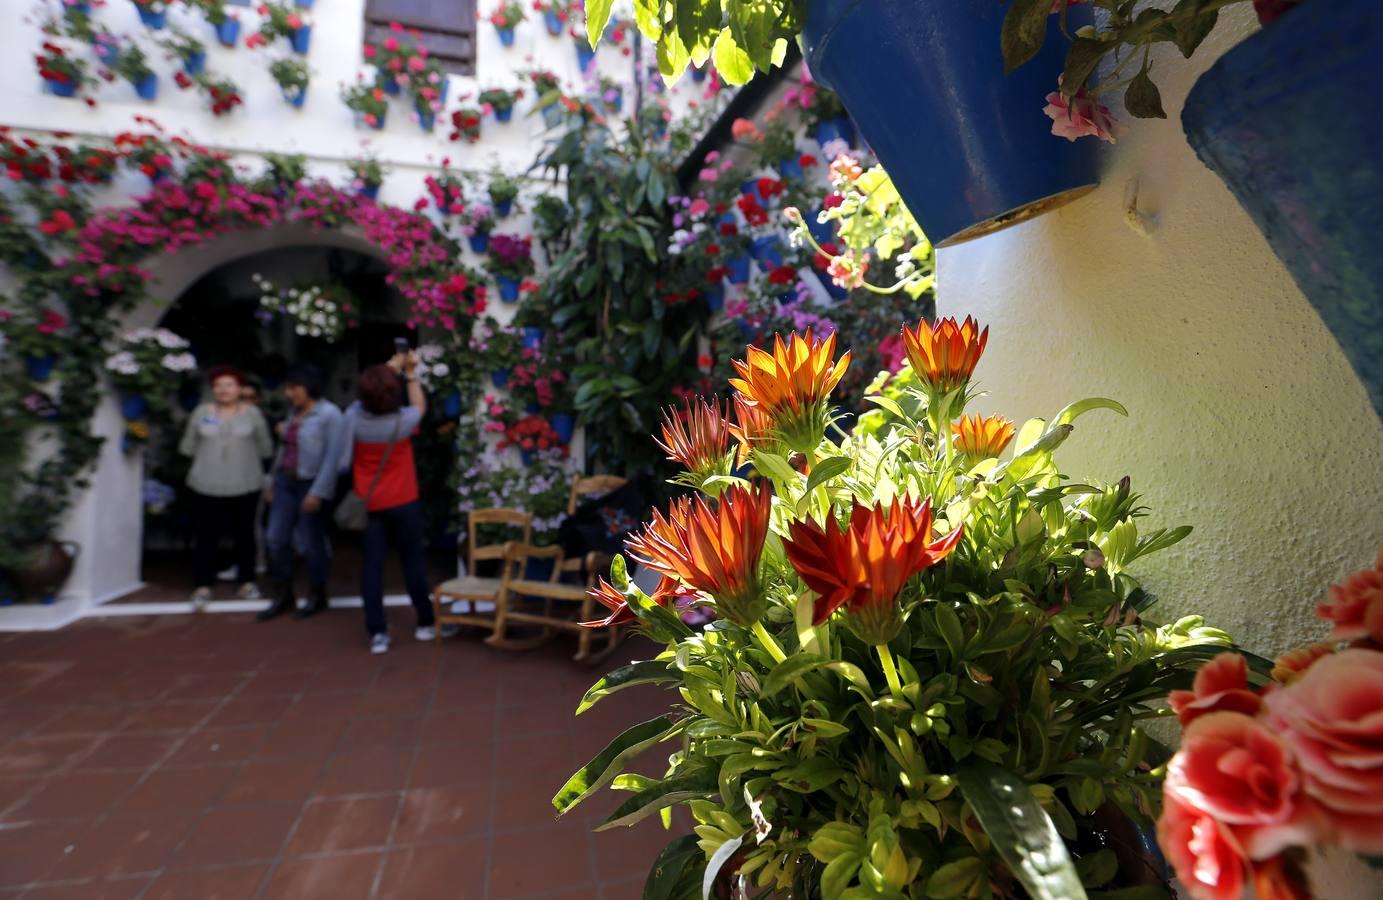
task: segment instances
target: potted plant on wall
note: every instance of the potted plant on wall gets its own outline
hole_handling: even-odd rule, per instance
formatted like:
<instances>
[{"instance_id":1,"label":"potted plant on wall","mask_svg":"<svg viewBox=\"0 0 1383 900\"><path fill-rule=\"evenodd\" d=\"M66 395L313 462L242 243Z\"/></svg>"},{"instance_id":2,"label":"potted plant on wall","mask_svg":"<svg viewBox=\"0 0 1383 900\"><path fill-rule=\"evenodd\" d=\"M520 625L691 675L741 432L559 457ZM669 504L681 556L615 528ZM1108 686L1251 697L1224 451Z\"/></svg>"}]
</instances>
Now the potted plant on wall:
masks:
<instances>
[{"instance_id":1,"label":"potted plant on wall","mask_svg":"<svg viewBox=\"0 0 1383 900\"><path fill-rule=\"evenodd\" d=\"M352 175L352 187L359 194L373 200L377 199L379 190L388 172L379 159L370 154L348 162L348 167Z\"/></svg>"},{"instance_id":2,"label":"potted plant on wall","mask_svg":"<svg viewBox=\"0 0 1383 900\"><path fill-rule=\"evenodd\" d=\"M166 329L135 329L120 336L114 351L105 360L105 372L120 395L122 416L130 423L145 422L152 406L162 407L174 396L181 381L196 369L196 359L189 351L188 341Z\"/></svg>"},{"instance_id":3,"label":"potted plant on wall","mask_svg":"<svg viewBox=\"0 0 1383 900\"><path fill-rule=\"evenodd\" d=\"M0 312L0 333L4 334L8 351L23 359L27 375L32 381L42 383L49 379L62 353L66 340L67 318L54 310L41 308L32 311L15 314L7 310Z\"/></svg>"},{"instance_id":4,"label":"potted plant on wall","mask_svg":"<svg viewBox=\"0 0 1383 900\"><path fill-rule=\"evenodd\" d=\"M228 78L205 73L190 78L183 72L176 72L174 78L180 89L186 89L194 86L205 96L210 110L214 116L220 117L228 114L243 103L238 86Z\"/></svg>"},{"instance_id":5,"label":"potted plant on wall","mask_svg":"<svg viewBox=\"0 0 1383 900\"><path fill-rule=\"evenodd\" d=\"M158 76L148 64L146 55L139 45L131 43L121 51L113 66L114 71L129 82L134 88L138 96L142 99L151 101L156 99L158 91Z\"/></svg>"},{"instance_id":6,"label":"potted plant on wall","mask_svg":"<svg viewBox=\"0 0 1383 900\"><path fill-rule=\"evenodd\" d=\"M487 251L487 267L496 280L501 300L505 302L518 302L520 285L534 270L534 263L532 258L531 237L521 237L503 234L490 235Z\"/></svg>"},{"instance_id":7,"label":"potted plant on wall","mask_svg":"<svg viewBox=\"0 0 1383 900\"><path fill-rule=\"evenodd\" d=\"M310 70L305 61L290 57L283 57L273 61L270 66L271 77L279 87L285 101L296 108L301 108L304 104L311 75Z\"/></svg>"},{"instance_id":8,"label":"potted plant on wall","mask_svg":"<svg viewBox=\"0 0 1383 900\"><path fill-rule=\"evenodd\" d=\"M519 184L517 180L501 171L495 170L489 176L487 191L494 206L495 214L498 218L506 218L512 211L514 202L519 193Z\"/></svg>"},{"instance_id":9,"label":"potted plant on wall","mask_svg":"<svg viewBox=\"0 0 1383 900\"><path fill-rule=\"evenodd\" d=\"M507 122L511 120L515 103L523 96L523 89L514 89L492 88L483 91L478 95L477 100L482 106L482 110L491 110L497 122Z\"/></svg>"},{"instance_id":10,"label":"potted plant on wall","mask_svg":"<svg viewBox=\"0 0 1383 900\"><path fill-rule=\"evenodd\" d=\"M75 97L86 84L88 80L85 61L68 56L63 48L50 42L45 42L42 46L42 51L35 56L37 70L49 92L58 97Z\"/></svg>"},{"instance_id":11,"label":"potted plant on wall","mask_svg":"<svg viewBox=\"0 0 1383 900\"><path fill-rule=\"evenodd\" d=\"M247 46L253 48L261 47L279 39L287 40L294 52L301 55L307 54L310 48L312 25L306 18L293 7L288 6L279 0L259 4L257 10L260 16L260 30L247 40Z\"/></svg>"},{"instance_id":12,"label":"potted plant on wall","mask_svg":"<svg viewBox=\"0 0 1383 900\"><path fill-rule=\"evenodd\" d=\"M185 33L175 29L169 36L158 41L171 57L178 60L185 74L189 76L196 76L204 72L206 60L206 48L202 42Z\"/></svg>"},{"instance_id":13,"label":"potted plant on wall","mask_svg":"<svg viewBox=\"0 0 1383 900\"><path fill-rule=\"evenodd\" d=\"M453 111L451 118L453 130L448 136L451 141L465 141L472 144L479 142L481 136L482 114L481 110L471 107L463 107Z\"/></svg>"},{"instance_id":14,"label":"potted plant on wall","mask_svg":"<svg viewBox=\"0 0 1383 900\"><path fill-rule=\"evenodd\" d=\"M219 41L224 47L231 48L237 44L240 28L240 23L237 12L227 9L225 0L186 0L190 6L201 11L206 20L213 28Z\"/></svg>"},{"instance_id":15,"label":"potted plant on wall","mask_svg":"<svg viewBox=\"0 0 1383 900\"><path fill-rule=\"evenodd\" d=\"M523 5L517 0L506 0L490 15L489 20L496 30L497 34L502 45L506 47L514 46L515 38L515 28L527 18Z\"/></svg>"},{"instance_id":16,"label":"potted plant on wall","mask_svg":"<svg viewBox=\"0 0 1383 900\"><path fill-rule=\"evenodd\" d=\"M341 96L344 104L355 113L358 121L375 130L381 130L385 127L388 110L387 97L382 89L372 84L359 82L342 90Z\"/></svg>"},{"instance_id":17,"label":"potted plant on wall","mask_svg":"<svg viewBox=\"0 0 1383 900\"><path fill-rule=\"evenodd\" d=\"M130 0L135 6L142 24L153 30L159 30L165 27L168 4L165 0Z\"/></svg>"}]
</instances>

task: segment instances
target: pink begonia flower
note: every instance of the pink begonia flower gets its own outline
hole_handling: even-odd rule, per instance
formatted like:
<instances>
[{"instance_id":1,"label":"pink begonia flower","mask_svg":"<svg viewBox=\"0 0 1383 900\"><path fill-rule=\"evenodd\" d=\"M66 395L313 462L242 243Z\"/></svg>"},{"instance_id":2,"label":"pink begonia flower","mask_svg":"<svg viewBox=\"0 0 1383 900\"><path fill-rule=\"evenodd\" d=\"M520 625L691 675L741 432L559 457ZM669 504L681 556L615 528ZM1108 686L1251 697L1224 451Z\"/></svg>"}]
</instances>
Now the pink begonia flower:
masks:
<instances>
[{"instance_id":1,"label":"pink begonia flower","mask_svg":"<svg viewBox=\"0 0 1383 900\"><path fill-rule=\"evenodd\" d=\"M714 162L719 159L720 159L721 155L720 151L713 150L707 153L705 157L705 162L710 163Z\"/></svg>"},{"instance_id":2,"label":"pink begonia flower","mask_svg":"<svg viewBox=\"0 0 1383 900\"><path fill-rule=\"evenodd\" d=\"M882 339L877 347L883 368L891 372L899 371L906 360L905 348L900 334L895 333Z\"/></svg>"},{"instance_id":3,"label":"pink begonia flower","mask_svg":"<svg viewBox=\"0 0 1383 900\"><path fill-rule=\"evenodd\" d=\"M1329 839L1357 853L1383 854L1383 756L1378 748L1383 747L1383 652L1355 647L1318 659L1291 685L1268 693L1264 701L1269 726L1297 758L1304 780L1304 793L1318 804Z\"/></svg>"},{"instance_id":4,"label":"pink begonia flower","mask_svg":"<svg viewBox=\"0 0 1383 900\"><path fill-rule=\"evenodd\" d=\"M1068 102L1059 90L1048 94L1043 112L1053 120L1051 134L1073 141L1084 136L1095 136L1104 141L1114 144L1120 130L1107 107L1090 97L1082 86Z\"/></svg>"},{"instance_id":5,"label":"pink begonia flower","mask_svg":"<svg viewBox=\"0 0 1383 900\"><path fill-rule=\"evenodd\" d=\"M1220 654L1201 666L1195 676L1191 690L1173 690L1168 697L1169 704L1176 713L1183 728L1207 713L1227 711L1255 715L1261 707L1261 699L1257 693L1250 689L1247 678L1247 662L1241 654L1227 652Z\"/></svg>"},{"instance_id":6,"label":"pink begonia flower","mask_svg":"<svg viewBox=\"0 0 1383 900\"><path fill-rule=\"evenodd\" d=\"M830 175L833 180L837 180L853 182L862 175L863 171L856 159L847 154L843 153L834 158L830 166Z\"/></svg>"},{"instance_id":7,"label":"pink begonia flower","mask_svg":"<svg viewBox=\"0 0 1383 900\"><path fill-rule=\"evenodd\" d=\"M699 173L699 179L708 182L714 182L718 180L719 175L714 169L708 168L703 168Z\"/></svg>"},{"instance_id":8,"label":"pink begonia flower","mask_svg":"<svg viewBox=\"0 0 1383 900\"><path fill-rule=\"evenodd\" d=\"M1356 572L1340 583L1329 587L1327 600L1317 605L1317 616L1333 623L1334 627L1328 636L1328 640L1356 640L1366 636L1383 645L1383 548L1378 554L1374 568Z\"/></svg>"},{"instance_id":9,"label":"pink begonia flower","mask_svg":"<svg viewBox=\"0 0 1383 900\"><path fill-rule=\"evenodd\" d=\"M420 72L425 68L426 64L422 57L417 56L409 58L407 65L409 69L414 72Z\"/></svg>"},{"instance_id":10,"label":"pink begonia flower","mask_svg":"<svg viewBox=\"0 0 1383 900\"><path fill-rule=\"evenodd\" d=\"M701 216L707 213L710 209L710 203L704 198L699 197L690 204L689 211L692 216Z\"/></svg>"}]
</instances>

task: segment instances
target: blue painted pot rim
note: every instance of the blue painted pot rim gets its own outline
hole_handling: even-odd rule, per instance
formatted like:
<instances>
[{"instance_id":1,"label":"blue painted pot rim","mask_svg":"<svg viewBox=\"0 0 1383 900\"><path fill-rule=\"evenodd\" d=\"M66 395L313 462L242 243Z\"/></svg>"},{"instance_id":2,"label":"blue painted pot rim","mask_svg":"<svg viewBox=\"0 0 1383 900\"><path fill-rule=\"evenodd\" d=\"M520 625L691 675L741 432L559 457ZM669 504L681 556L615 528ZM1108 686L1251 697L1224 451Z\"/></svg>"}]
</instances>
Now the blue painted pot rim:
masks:
<instances>
[{"instance_id":1,"label":"blue painted pot rim","mask_svg":"<svg viewBox=\"0 0 1383 900\"><path fill-rule=\"evenodd\" d=\"M849 0L807 0L801 40L812 77L838 92L862 136L891 175L906 203L935 246L956 244L1032 218L1088 193L1097 184L1094 138L1071 142L1050 134L1051 120L1043 113L1044 97L1056 89L1068 45L1060 30L1060 17L1052 16L1042 52L1009 75L1005 73L999 37L1007 5L998 3L958 3L953 0L899 0L886 4ZM1065 25L1072 32L1093 20L1089 6L1084 5L1068 8ZM896 84L897 91L879 91L879 84Z\"/></svg>"}]
</instances>

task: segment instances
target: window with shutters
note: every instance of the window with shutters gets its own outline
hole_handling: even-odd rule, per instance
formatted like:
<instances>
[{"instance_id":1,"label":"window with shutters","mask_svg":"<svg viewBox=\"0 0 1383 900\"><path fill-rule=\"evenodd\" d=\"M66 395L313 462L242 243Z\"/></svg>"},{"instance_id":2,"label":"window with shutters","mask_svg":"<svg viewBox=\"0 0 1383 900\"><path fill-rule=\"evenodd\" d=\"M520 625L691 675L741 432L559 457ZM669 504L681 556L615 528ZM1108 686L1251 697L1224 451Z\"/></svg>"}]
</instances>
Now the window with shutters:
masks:
<instances>
[{"instance_id":1,"label":"window with shutters","mask_svg":"<svg viewBox=\"0 0 1383 900\"><path fill-rule=\"evenodd\" d=\"M373 43L382 42L388 35L390 22L398 22L408 28L417 30L429 52L448 72L463 75L475 74L477 13L476 0L367 0L365 15L365 41Z\"/></svg>"}]
</instances>

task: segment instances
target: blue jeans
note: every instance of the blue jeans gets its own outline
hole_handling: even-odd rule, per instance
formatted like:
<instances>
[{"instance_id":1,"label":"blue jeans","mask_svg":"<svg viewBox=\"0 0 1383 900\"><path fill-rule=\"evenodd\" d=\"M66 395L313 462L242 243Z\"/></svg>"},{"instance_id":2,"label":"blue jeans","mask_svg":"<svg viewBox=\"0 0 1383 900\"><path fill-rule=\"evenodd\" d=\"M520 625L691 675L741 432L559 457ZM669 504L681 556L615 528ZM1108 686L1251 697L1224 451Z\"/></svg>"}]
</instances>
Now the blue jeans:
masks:
<instances>
[{"instance_id":1,"label":"blue jeans","mask_svg":"<svg viewBox=\"0 0 1383 900\"><path fill-rule=\"evenodd\" d=\"M309 584L315 588L324 588L327 584L329 565L326 544L326 525L331 509L331 502L324 500L316 513L303 513L301 506L311 487L311 480L293 478L280 472L275 472L273 478L273 496L270 508L266 540L271 575L278 581L291 581L294 573L295 546L294 535L297 530L304 540Z\"/></svg>"},{"instance_id":2,"label":"blue jeans","mask_svg":"<svg viewBox=\"0 0 1383 900\"><path fill-rule=\"evenodd\" d=\"M417 626L426 627L434 624L434 616L427 579L424 553L422 511L420 501L414 501L382 510L369 512L363 540L363 564L361 593L367 631L372 635L387 632L387 625L383 602L383 573L387 544L392 544L399 556L408 592L417 616Z\"/></svg>"}]
</instances>

